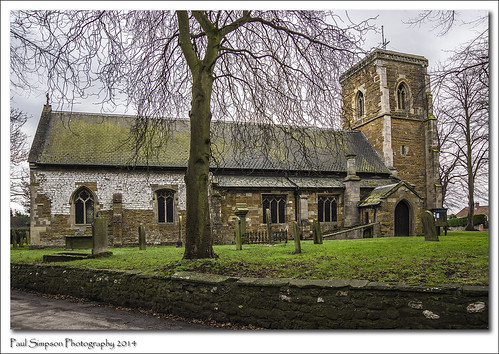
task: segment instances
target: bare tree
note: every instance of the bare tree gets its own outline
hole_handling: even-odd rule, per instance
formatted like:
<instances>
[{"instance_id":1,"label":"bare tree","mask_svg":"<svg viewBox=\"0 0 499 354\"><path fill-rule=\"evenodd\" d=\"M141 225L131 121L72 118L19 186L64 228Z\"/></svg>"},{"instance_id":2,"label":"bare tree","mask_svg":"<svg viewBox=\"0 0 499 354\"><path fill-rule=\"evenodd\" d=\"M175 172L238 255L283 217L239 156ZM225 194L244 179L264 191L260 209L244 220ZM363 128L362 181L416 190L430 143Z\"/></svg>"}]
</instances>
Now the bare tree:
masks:
<instances>
[{"instance_id":1,"label":"bare tree","mask_svg":"<svg viewBox=\"0 0 499 354\"><path fill-rule=\"evenodd\" d=\"M23 112L19 110L11 108L10 113L10 199L14 202L18 202L24 206L26 206L29 199L29 193L26 195L29 174L26 168L21 164L27 162L28 152L27 135L21 130L28 120L28 116Z\"/></svg>"},{"instance_id":2,"label":"bare tree","mask_svg":"<svg viewBox=\"0 0 499 354\"><path fill-rule=\"evenodd\" d=\"M473 20L466 22L458 11L447 10L433 11L421 11L416 17L407 21L408 25L419 26L429 23L439 36L444 36L455 26L468 25L476 34L472 40L455 50L449 60L432 73L432 86L435 92L435 109L438 119L438 129L440 152L440 176L443 188L444 205L460 205L462 200L468 199L468 220L466 229L473 230L474 197L488 199L488 131L489 67L488 28L483 29L488 22L488 16L485 12Z\"/></svg>"},{"instance_id":3,"label":"bare tree","mask_svg":"<svg viewBox=\"0 0 499 354\"><path fill-rule=\"evenodd\" d=\"M190 155L185 177L187 198L187 218L185 259L215 257L212 246L208 197L208 179L212 147L211 122L216 121L252 123L252 127L274 125L285 133L284 125L332 127L339 116L339 75L359 57L363 34L371 28L367 20L357 24L344 21L335 13L319 11L128 11L18 11L13 13L11 21L11 69L15 87L29 84L25 76L32 72L48 78L49 91L60 99L70 103L80 97L96 95L102 104L116 105L121 96L138 113L134 130L134 145L149 154L162 145L150 139L149 129L171 132L176 121L157 117L185 117L188 113L190 124ZM267 141L265 130L260 130L260 141Z\"/></svg>"},{"instance_id":4,"label":"bare tree","mask_svg":"<svg viewBox=\"0 0 499 354\"><path fill-rule=\"evenodd\" d=\"M467 230L473 230L474 201L476 195L487 198L489 150L489 81L488 64L483 64L483 58L488 51L487 43L480 41L468 46L463 50L456 51L447 64L442 66L439 71L435 73L438 80L437 93L437 103L439 118L439 132L441 155L445 165L441 170L443 183L454 184L467 194L468 203Z\"/></svg>"}]
</instances>

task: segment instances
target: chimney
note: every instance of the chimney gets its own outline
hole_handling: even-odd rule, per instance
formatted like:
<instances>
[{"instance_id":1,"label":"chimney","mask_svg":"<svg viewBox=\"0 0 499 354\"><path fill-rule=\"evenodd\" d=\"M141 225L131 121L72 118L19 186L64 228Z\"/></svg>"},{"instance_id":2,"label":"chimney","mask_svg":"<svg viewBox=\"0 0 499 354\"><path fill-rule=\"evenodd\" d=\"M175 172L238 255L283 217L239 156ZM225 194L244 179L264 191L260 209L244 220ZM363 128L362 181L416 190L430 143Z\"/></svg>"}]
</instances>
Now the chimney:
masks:
<instances>
[{"instance_id":1,"label":"chimney","mask_svg":"<svg viewBox=\"0 0 499 354\"><path fill-rule=\"evenodd\" d=\"M476 211L479 207L479 202L476 202L475 205L475 209Z\"/></svg>"},{"instance_id":2,"label":"chimney","mask_svg":"<svg viewBox=\"0 0 499 354\"><path fill-rule=\"evenodd\" d=\"M347 156L346 154L347 164L347 179L349 179L352 177L356 177L356 155L354 154L348 154Z\"/></svg>"}]
</instances>

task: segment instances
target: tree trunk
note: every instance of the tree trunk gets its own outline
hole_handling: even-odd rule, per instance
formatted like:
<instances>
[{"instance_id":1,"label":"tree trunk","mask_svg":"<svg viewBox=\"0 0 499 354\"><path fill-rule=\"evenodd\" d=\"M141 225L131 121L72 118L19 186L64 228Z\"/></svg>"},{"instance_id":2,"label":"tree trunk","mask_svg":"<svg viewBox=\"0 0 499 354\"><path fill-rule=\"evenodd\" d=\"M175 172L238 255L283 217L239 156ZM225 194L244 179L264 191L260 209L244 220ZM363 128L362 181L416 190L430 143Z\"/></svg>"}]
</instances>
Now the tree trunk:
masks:
<instances>
[{"instance_id":1,"label":"tree trunk","mask_svg":"<svg viewBox=\"0 0 499 354\"><path fill-rule=\"evenodd\" d=\"M475 231L473 220L474 216L474 178L471 163L471 161L468 161L469 165L467 166L468 170L468 205L467 224L465 230L468 231ZM471 160L471 157L469 155L468 160Z\"/></svg>"},{"instance_id":2,"label":"tree trunk","mask_svg":"<svg viewBox=\"0 0 499 354\"><path fill-rule=\"evenodd\" d=\"M210 103L213 79L211 73L201 68L193 74L192 99L192 105L190 113L190 152L187 171L185 176L186 190L186 238L184 259L214 258L218 257L213 251L210 219L209 200L209 184L208 186L210 151L210 126L211 116Z\"/></svg>"},{"instance_id":3,"label":"tree trunk","mask_svg":"<svg viewBox=\"0 0 499 354\"><path fill-rule=\"evenodd\" d=\"M466 123L466 139L467 149L466 164L468 179L468 207L467 224L465 230L468 231L475 231L473 222L474 212L474 183L473 164L472 157L471 126L471 118L468 113L468 109L465 107Z\"/></svg>"}]
</instances>

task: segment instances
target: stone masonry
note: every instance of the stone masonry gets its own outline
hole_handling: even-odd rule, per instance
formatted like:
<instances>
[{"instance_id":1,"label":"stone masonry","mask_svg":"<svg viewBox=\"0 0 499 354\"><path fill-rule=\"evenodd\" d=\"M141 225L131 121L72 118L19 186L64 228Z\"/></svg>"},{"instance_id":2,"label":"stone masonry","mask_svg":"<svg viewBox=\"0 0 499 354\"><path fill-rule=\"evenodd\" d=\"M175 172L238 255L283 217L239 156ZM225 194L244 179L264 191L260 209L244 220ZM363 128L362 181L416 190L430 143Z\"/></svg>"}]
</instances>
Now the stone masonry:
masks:
<instances>
[{"instance_id":1,"label":"stone masonry","mask_svg":"<svg viewBox=\"0 0 499 354\"><path fill-rule=\"evenodd\" d=\"M345 129L354 129L362 131L388 166L392 168L397 177L414 185L417 191L425 197L425 209L441 207L440 187L438 173L435 168L438 164L438 152L436 148L436 128L435 118L432 114L431 99L427 70L428 62L424 57L381 50L377 50L342 75L340 81L342 85L343 114L343 125ZM409 90L406 109L399 109L397 103L397 88L403 82ZM365 115L359 116L355 106L356 95L359 91L363 93L365 104Z\"/></svg>"},{"instance_id":2,"label":"stone masonry","mask_svg":"<svg viewBox=\"0 0 499 354\"><path fill-rule=\"evenodd\" d=\"M178 238L178 218L171 224L158 224L154 206L155 201L154 191L165 187L175 190L175 199L178 215L185 213L185 185L183 179L183 174L167 174L154 172L107 170L70 171L57 168L58 169L31 170L32 216L32 223L31 232L33 245L64 245L63 235L74 235L76 231L85 234L91 234L91 225L75 225L72 216L72 195L80 186L86 186L95 194L96 212L101 211L106 218L111 229L109 234L113 236L113 195L121 192L122 200L122 232L123 244L138 242L137 229L140 222L149 221L145 231L152 243L173 242Z\"/></svg>"}]
</instances>

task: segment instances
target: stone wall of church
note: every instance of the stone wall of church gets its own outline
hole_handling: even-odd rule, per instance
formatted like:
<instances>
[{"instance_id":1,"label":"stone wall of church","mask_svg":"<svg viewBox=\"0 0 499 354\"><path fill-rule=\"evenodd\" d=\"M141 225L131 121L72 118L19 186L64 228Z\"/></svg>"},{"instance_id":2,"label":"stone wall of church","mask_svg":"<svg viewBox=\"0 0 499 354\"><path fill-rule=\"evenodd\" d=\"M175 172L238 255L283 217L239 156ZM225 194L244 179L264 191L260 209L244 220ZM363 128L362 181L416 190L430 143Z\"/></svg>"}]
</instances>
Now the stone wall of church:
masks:
<instances>
[{"instance_id":1,"label":"stone wall of church","mask_svg":"<svg viewBox=\"0 0 499 354\"><path fill-rule=\"evenodd\" d=\"M246 203L248 210L246 217L246 230L250 232L253 231L265 231L267 226L263 222L263 218L264 212L262 202L262 195L267 194L282 195L286 197L285 223L276 224L272 225L274 230L288 230L288 238L292 237L293 223L296 219L295 214L295 210L296 204L293 190L271 189L253 190L255 189L223 189L221 188L214 191L212 199L212 206L216 206L213 211L216 216L212 219L212 223L214 231L215 243L229 244L234 242L236 217L234 210L237 203ZM298 198L298 203L301 203L298 216L305 238L311 237L311 225L313 220L318 218L318 194L326 194L336 196L337 202L337 222L321 223L323 230L333 230L342 227L344 218L343 199L343 192L339 190L327 189L315 191L300 191Z\"/></svg>"},{"instance_id":2,"label":"stone wall of church","mask_svg":"<svg viewBox=\"0 0 499 354\"><path fill-rule=\"evenodd\" d=\"M425 158L424 129L423 124L419 121L392 118L392 145L394 166L397 171L397 177L414 185L417 192L425 197L426 183L426 165ZM416 140L415 137L421 137Z\"/></svg>"},{"instance_id":3,"label":"stone wall of church","mask_svg":"<svg viewBox=\"0 0 499 354\"><path fill-rule=\"evenodd\" d=\"M91 225L75 225L72 204L73 193L82 186L86 186L95 196L96 212L102 212L108 221L110 232L110 242L113 243L113 225L116 221L116 212L113 212L113 194L121 194L120 226L122 231L122 244L129 244L138 243L138 226L144 222L149 243L175 242L178 237L178 216L185 214L185 185L182 173L149 172L145 171L97 170L74 170L53 168L44 170L36 169L31 169L31 240L34 245L64 245L64 235L72 235L76 233L91 234ZM154 209L154 196L156 189L167 188L175 190L175 219L173 224L158 224Z\"/></svg>"},{"instance_id":4,"label":"stone wall of church","mask_svg":"<svg viewBox=\"0 0 499 354\"><path fill-rule=\"evenodd\" d=\"M426 174L433 161L427 161L427 153L425 125L429 114L428 109L429 104L427 94L429 88L425 86L427 77L427 62L420 57L403 54L382 51L379 55L360 63L356 69L346 73L342 80L342 110L343 128L361 130L369 141L384 160L387 166L395 168L398 177L414 185L418 193L429 199L428 193L434 193L434 186L438 181L427 181ZM404 109L398 109L397 88L403 82L408 89L408 107ZM365 114L359 118L355 103L358 91L363 92L364 100Z\"/></svg>"},{"instance_id":5,"label":"stone wall of church","mask_svg":"<svg viewBox=\"0 0 499 354\"><path fill-rule=\"evenodd\" d=\"M387 198L376 212L376 219L375 221L380 223L380 231L382 236L394 236L394 214L396 206L399 202L404 201L408 204L409 208L410 229L410 236L422 235L423 231L422 227L421 216L424 210L424 202L417 196L404 186L402 186Z\"/></svg>"},{"instance_id":6,"label":"stone wall of church","mask_svg":"<svg viewBox=\"0 0 499 354\"><path fill-rule=\"evenodd\" d=\"M122 246L138 244L138 227L142 222L146 229L147 244L171 244L177 242L179 237L179 216L183 217L184 222L183 229L185 234L185 185L182 173L131 171L97 169L93 170L72 170L59 168L43 169L32 168L31 173L32 216L31 223L32 245L64 247L65 242L64 235L86 234L91 236L92 230L91 225L75 225L73 195L80 187L85 186L94 194L96 212L101 212L108 221L109 245L114 246ZM262 194L276 194L286 196L285 223L273 225L274 230L288 230L291 236L292 224L295 219L295 202L294 190L270 189L236 189L213 189L211 198L212 224L215 244L234 243L235 221L234 209L237 203L246 203L249 210L246 218L248 231L262 231L267 229L263 221ZM301 191L298 201L301 205L299 219L303 227L304 237L310 237L310 227L313 220L318 218L318 195L325 194L337 196L337 222L321 223L323 231L336 229L344 226L343 190L324 189L315 191ZM175 191L175 219L173 223L157 223L155 191L166 187ZM120 195L118 211L116 205L116 193Z\"/></svg>"}]
</instances>

